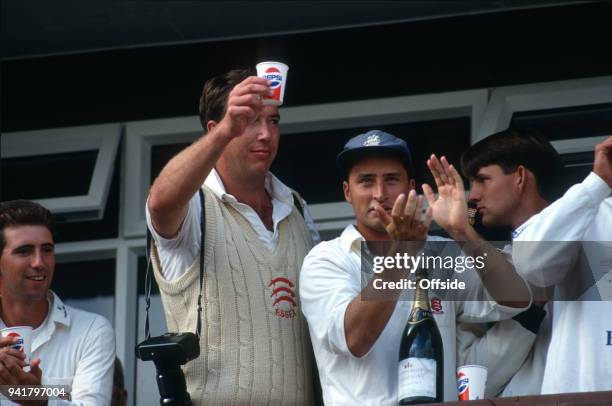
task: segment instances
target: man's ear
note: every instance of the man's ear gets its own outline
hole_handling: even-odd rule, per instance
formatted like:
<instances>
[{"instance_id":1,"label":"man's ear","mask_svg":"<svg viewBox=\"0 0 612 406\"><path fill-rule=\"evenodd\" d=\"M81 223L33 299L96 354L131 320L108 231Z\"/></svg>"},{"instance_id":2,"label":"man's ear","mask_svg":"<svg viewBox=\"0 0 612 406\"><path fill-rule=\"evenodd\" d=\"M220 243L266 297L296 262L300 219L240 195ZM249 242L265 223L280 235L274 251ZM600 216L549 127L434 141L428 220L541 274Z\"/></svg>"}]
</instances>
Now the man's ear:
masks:
<instances>
[{"instance_id":1,"label":"man's ear","mask_svg":"<svg viewBox=\"0 0 612 406\"><path fill-rule=\"evenodd\" d=\"M348 181L343 181L343 185L342 183L345 200L349 203L352 204L352 200L350 194L350 189Z\"/></svg>"},{"instance_id":2,"label":"man's ear","mask_svg":"<svg viewBox=\"0 0 612 406\"><path fill-rule=\"evenodd\" d=\"M207 132L209 132L218 124L217 122L213 120L209 120L207 123L206 128L207 126Z\"/></svg>"},{"instance_id":3,"label":"man's ear","mask_svg":"<svg viewBox=\"0 0 612 406\"><path fill-rule=\"evenodd\" d=\"M409 181L409 190L413 190L417 188L416 187L415 181L412 177Z\"/></svg>"},{"instance_id":4,"label":"man's ear","mask_svg":"<svg viewBox=\"0 0 612 406\"><path fill-rule=\"evenodd\" d=\"M515 182L517 187L519 191L523 191L525 189L527 181L527 170L523 165L519 165L516 170L515 172L516 176Z\"/></svg>"}]
</instances>

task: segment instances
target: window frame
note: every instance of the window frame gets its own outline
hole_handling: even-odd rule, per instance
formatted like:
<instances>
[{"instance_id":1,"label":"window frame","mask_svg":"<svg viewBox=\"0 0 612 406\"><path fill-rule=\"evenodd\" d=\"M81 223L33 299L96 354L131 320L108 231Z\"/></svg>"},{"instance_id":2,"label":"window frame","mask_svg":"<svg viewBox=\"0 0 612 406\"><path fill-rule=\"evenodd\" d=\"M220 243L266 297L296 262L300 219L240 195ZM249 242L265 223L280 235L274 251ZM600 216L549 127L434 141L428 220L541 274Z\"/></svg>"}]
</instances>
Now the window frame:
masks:
<instances>
[{"instance_id":1,"label":"window frame","mask_svg":"<svg viewBox=\"0 0 612 406\"><path fill-rule=\"evenodd\" d=\"M98 151L87 194L63 197L35 199L37 202L46 207L54 214L61 214L70 219L86 220L103 218L105 208L112 180L116 156L121 137L121 124L106 124L98 125L15 132L4 133L1 140L2 159L39 156L94 150Z\"/></svg>"},{"instance_id":2,"label":"window frame","mask_svg":"<svg viewBox=\"0 0 612 406\"><path fill-rule=\"evenodd\" d=\"M459 91L429 94L291 107L282 108L281 132L283 136L307 132L389 124L405 123L465 117L471 118L471 140L475 137L485 110L487 101L487 89L476 89ZM143 236L147 230L144 210L149 186L142 180L150 178L151 152L153 146L194 141L203 133L199 119L195 117L180 117L176 118L131 122L126 124L126 138L124 160L124 200L123 209L124 217L123 232L125 236L134 237ZM350 223L353 216L352 210L349 205L343 202L330 202L318 204L309 205L315 224L320 231L333 230L340 230Z\"/></svg>"}]
</instances>

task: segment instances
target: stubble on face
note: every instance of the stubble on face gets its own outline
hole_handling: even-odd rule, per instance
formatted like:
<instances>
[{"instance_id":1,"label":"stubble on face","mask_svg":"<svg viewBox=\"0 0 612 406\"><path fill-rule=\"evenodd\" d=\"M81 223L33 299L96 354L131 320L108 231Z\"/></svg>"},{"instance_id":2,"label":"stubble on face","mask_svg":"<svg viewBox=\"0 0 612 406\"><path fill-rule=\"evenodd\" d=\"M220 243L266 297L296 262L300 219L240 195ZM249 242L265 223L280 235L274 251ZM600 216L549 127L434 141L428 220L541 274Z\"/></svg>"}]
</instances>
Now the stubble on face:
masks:
<instances>
[{"instance_id":1,"label":"stubble on face","mask_svg":"<svg viewBox=\"0 0 612 406\"><path fill-rule=\"evenodd\" d=\"M357 227L366 239L384 239L388 237L384 224L376 211L376 207L381 206L389 215L397 197L402 193L407 194L413 186L403 165L400 160L394 158L373 156L356 163L351 169L348 179L343 185L346 200L352 205L356 217Z\"/></svg>"},{"instance_id":2,"label":"stubble on face","mask_svg":"<svg viewBox=\"0 0 612 406\"><path fill-rule=\"evenodd\" d=\"M520 199L516 185L515 173L506 174L499 165L489 165L479 169L477 173L472 180L472 190L470 193L470 200L476 204L477 210L482 219L482 223L487 227L497 227L510 226L512 217Z\"/></svg>"},{"instance_id":3,"label":"stubble on face","mask_svg":"<svg viewBox=\"0 0 612 406\"><path fill-rule=\"evenodd\" d=\"M280 116L276 106L266 106L261 113L245 130L243 134L231 140L224 150L217 163L217 170L225 176L242 179L248 182L262 178L269 170L277 154L280 136L279 125Z\"/></svg>"}]
</instances>

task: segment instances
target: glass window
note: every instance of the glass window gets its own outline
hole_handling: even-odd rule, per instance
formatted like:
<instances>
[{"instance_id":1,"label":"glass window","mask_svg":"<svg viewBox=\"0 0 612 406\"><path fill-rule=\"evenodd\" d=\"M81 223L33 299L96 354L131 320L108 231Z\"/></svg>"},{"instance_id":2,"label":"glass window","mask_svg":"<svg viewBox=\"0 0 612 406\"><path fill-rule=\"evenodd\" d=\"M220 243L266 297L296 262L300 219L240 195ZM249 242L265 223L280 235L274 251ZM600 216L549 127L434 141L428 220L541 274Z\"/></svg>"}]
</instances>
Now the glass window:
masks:
<instances>
[{"instance_id":1,"label":"glass window","mask_svg":"<svg viewBox=\"0 0 612 406\"><path fill-rule=\"evenodd\" d=\"M169 160L185 148L191 144L187 143L180 143L178 144L174 144L156 145L152 146L151 151L151 184Z\"/></svg>"},{"instance_id":2,"label":"glass window","mask_svg":"<svg viewBox=\"0 0 612 406\"><path fill-rule=\"evenodd\" d=\"M69 220L60 214L53 215L56 221L56 242L83 241L114 238L118 238L119 214L119 197L121 166L121 159L117 157L105 208L102 219L96 220L80 221L72 215ZM67 179L79 178L79 176L75 176ZM87 177L89 183L90 177Z\"/></svg>"},{"instance_id":3,"label":"glass window","mask_svg":"<svg viewBox=\"0 0 612 406\"><path fill-rule=\"evenodd\" d=\"M519 112L514 114L510 124L510 128L521 129L529 128L537 130L546 136L550 141L608 135L612 133L612 103L602 104L583 106L574 106L566 108Z\"/></svg>"},{"instance_id":4,"label":"glass window","mask_svg":"<svg viewBox=\"0 0 612 406\"><path fill-rule=\"evenodd\" d=\"M114 258L97 260L57 263L52 283L51 288L66 304L84 310L99 314L107 318L113 325L114 321L114 299L116 262Z\"/></svg>"},{"instance_id":5,"label":"glass window","mask_svg":"<svg viewBox=\"0 0 612 406\"><path fill-rule=\"evenodd\" d=\"M1 159L2 200L25 199L36 199L73 196L80 195L87 195L89 188L98 152L94 150L47 155Z\"/></svg>"},{"instance_id":6,"label":"glass window","mask_svg":"<svg viewBox=\"0 0 612 406\"><path fill-rule=\"evenodd\" d=\"M414 176L419 190L423 181L433 185L433 180L425 163L431 153L447 156L452 163L458 164L461 152L469 146L470 138L470 118L461 118L353 128L286 135L282 136L278 154L272 168L275 175L288 185L296 190L311 204L344 201L342 189L342 177L336 165L336 157L348 139L372 129L379 129L397 136L407 141L411 150L415 172Z\"/></svg>"}]
</instances>

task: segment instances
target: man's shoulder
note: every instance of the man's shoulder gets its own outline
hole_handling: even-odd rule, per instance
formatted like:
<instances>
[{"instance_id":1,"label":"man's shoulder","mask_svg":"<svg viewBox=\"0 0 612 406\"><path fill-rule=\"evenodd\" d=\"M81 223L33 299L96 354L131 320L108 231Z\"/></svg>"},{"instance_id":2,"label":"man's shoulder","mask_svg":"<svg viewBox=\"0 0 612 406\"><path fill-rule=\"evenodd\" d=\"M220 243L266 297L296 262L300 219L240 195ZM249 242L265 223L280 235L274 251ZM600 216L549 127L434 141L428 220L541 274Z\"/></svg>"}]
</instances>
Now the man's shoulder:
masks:
<instances>
[{"instance_id":1,"label":"man's shoulder","mask_svg":"<svg viewBox=\"0 0 612 406\"><path fill-rule=\"evenodd\" d=\"M102 333L109 332L114 335L113 329L109 321L103 316L99 314L73 307L68 305L64 305L67 313L70 317L71 321L70 327L80 331L87 330L93 333Z\"/></svg>"},{"instance_id":2,"label":"man's shoulder","mask_svg":"<svg viewBox=\"0 0 612 406\"><path fill-rule=\"evenodd\" d=\"M340 237L337 237L331 240L326 240L322 241L313 247L309 252L306 257L313 258L326 257L330 254L339 255L342 249L341 244Z\"/></svg>"}]
</instances>

